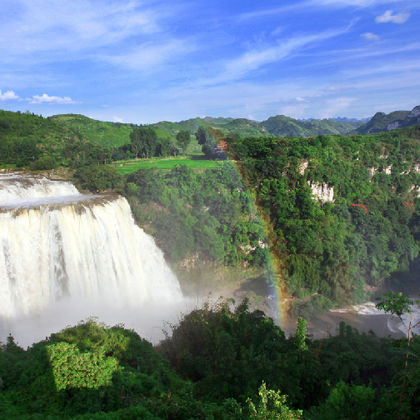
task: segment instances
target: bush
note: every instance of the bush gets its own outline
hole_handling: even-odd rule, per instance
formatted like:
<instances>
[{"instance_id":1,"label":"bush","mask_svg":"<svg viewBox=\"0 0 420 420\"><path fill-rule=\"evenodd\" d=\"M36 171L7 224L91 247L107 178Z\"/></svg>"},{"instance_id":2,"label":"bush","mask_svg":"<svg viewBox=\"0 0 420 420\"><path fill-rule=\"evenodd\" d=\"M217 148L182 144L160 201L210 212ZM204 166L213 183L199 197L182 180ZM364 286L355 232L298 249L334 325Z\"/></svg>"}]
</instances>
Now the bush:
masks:
<instances>
[{"instance_id":1,"label":"bush","mask_svg":"<svg viewBox=\"0 0 420 420\"><path fill-rule=\"evenodd\" d=\"M111 189L119 187L122 179L120 175L117 173L116 169L110 166L103 165L94 166L84 167L79 169L75 172L74 176L78 181L83 189L87 189L94 192L98 192L103 191L107 189Z\"/></svg>"},{"instance_id":2,"label":"bush","mask_svg":"<svg viewBox=\"0 0 420 420\"><path fill-rule=\"evenodd\" d=\"M57 161L51 156L41 156L41 157L31 164L31 169L36 170L49 170L57 167L58 165Z\"/></svg>"}]
</instances>

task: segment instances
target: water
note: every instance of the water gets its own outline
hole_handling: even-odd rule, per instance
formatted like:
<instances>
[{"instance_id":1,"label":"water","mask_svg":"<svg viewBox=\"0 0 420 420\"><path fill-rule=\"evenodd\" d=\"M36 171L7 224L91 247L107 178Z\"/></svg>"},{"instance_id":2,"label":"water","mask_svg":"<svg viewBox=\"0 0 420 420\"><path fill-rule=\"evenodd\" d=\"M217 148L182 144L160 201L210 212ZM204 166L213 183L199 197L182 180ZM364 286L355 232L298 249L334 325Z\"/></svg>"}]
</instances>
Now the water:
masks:
<instances>
[{"instance_id":1,"label":"water","mask_svg":"<svg viewBox=\"0 0 420 420\"><path fill-rule=\"evenodd\" d=\"M12 333L20 345L28 345L59 329L91 316L97 316L99 320L111 324L122 323L128 327L134 328L146 338L154 340L160 334L163 320L171 321L186 303L177 280L165 261L162 253L152 238L135 224L127 201L118 195L81 195L72 184L18 175L0 175L0 340L4 341L8 333Z\"/></svg>"},{"instance_id":2,"label":"water","mask_svg":"<svg viewBox=\"0 0 420 420\"><path fill-rule=\"evenodd\" d=\"M382 310L376 309L376 303L370 301L362 304L349 306L344 308L331 310L329 316L333 323L337 325L340 321L344 321L349 324L354 326L360 330L366 332L370 330L374 331L377 335L384 336L390 335L396 337L400 337L407 336L407 328L410 322L414 325L420 320L420 307L415 304L410 306L410 312L403 314L401 321L396 315L387 314ZM414 334L420 334L420 323L413 331ZM415 302L418 298L414 295L411 299Z\"/></svg>"}]
</instances>

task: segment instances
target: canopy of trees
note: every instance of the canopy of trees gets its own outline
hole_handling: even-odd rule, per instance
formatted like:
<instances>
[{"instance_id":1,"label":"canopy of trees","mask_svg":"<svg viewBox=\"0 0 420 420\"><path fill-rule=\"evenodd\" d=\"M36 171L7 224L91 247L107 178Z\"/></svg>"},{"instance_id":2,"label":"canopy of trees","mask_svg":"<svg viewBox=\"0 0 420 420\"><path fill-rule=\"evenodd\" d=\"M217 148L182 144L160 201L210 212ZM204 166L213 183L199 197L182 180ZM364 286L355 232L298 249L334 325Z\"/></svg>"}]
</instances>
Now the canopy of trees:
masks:
<instances>
[{"instance_id":1,"label":"canopy of trees","mask_svg":"<svg viewBox=\"0 0 420 420\"><path fill-rule=\"evenodd\" d=\"M420 184L418 165L420 158L420 129L418 125L406 130L363 136L320 136L306 139L296 138L227 138L229 154L235 159L246 184L256 196L257 204L266 219L270 221L270 238L271 248L283 265L284 284L292 295L302 297L316 294L314 298L299 304L298 312L308 315L307 311L317 306L328 306L328 299L334 302L344 303L363 298L365 285L378 286L394 272L407 270L410 262L418 255L420 246L419 226L420 214L420 202L415 188ZM315 199L310 185L324 186L334 191L334 201Z\"/></svg>"},{"instance_id":2,"label":"canopy of trees","mask_svg":"<svg viewBox=\"0 0 420 420\"><path fill-rule=\"evenodd\" d=\"M172 261L178 261L191 254L200 253L202 259L223 262L228 265L234 265L243 262L253 265L263 265L266 257L266 251L263 246L264 242L264 232L246 190L232 165L227 162L217 169L207 170L203 173L198 173L184 166L179 166L166 173L152 169L140 170L128 176L125 191L137 220L154 234L165 253Z\"/></svg>"},{"instance_id":3,"label":"canopy of trees","mask_svg":"<svg viewBox=\"0 0 420 420\"><path fill-rule=\"evenodd\" d=\"M220 301L215 305L198 309L184 316L179 325L172 327L172 334L155 348L132 331L119 326L109 328L90 320L52 335L24 351L9 337L6 344L0 346L0 370L2 381L0 393L0 417L10 419L180 419L202 419L239 420L254 419L377 419L392 420L398 417L415 420L420 408L418 393L420 383L419 344L416 336L412 341L405 371L405 351L407 340L381 339L372 334L360 334L351 327L341 323L338 336L317 340L306 337L301 325L295 336L286 338L282 330L260 311L252 311L245 300L233 310L229 301Z\"/></svg>"}]
</instances>

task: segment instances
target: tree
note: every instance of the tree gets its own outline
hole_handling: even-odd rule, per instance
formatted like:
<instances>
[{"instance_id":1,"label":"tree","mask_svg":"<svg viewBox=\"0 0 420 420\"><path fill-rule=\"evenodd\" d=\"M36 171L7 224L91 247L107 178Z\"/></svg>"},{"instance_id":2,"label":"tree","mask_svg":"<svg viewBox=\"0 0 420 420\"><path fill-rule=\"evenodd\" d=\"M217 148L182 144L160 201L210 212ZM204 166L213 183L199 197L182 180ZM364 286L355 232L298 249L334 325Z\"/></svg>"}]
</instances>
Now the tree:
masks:
<instances>
[{"instance_id":1,"label":"tree","mask_svg":"<svg viewBox=\"0 0 420 420\"><path fill-rule=\"evenodd\" d=\"M109 166L103 165L97 166L91 166L80 168L75 172L74 176L79 182L82 188L87 189L94 192L97 192L118 187L121 180L121 176L117 172L115 168Z\"/></svg>"},{"instance_id":2,"label":"tree","mask_svg":"<svg viewBox=\"0 0 420 420\"><path fill-rule=\"evenodd\" d=\"M14 152L17 166L26 166L37 159L40 154L40 150L37 147L36 141L33 139L28 137L18 141L14 142Z\"/></svg>"},{"instance_id":3,"label":"tree","mask_svg":"<svg viewBox=\"0 0 420 420\"><path fill-rule=\"evenodd\" d=\"M207 139L207 135L206 131L203 127L199 127L195 135L198 142L198 144L203 145L205 144Z\"/></svg>"},{"instance_id":4,"label":"tree","mask_svg":"<svg viewBox=\"0 0 420 420\"><path fill-rule=\"evenodd\" d=\"M140 126L135 128L130 135L131 147L132 151L137 159L140 155L144 158L154 156L155 149L157 144L157 137L156 133L152 128Z\"/></svg>"},{"instance_id":5,"label":"tree","mask_svg":"<svg viewBox=\"0 0 420 420\"><path fill-rule=\"evenodd\" d=\"M295 337L297 345L299 350L303 351L308 349L306 342L307 326L307 322L305 318L299 317L298 316L296 331L296 335Z\"/></svg>"},{"instance_id":6,"label":"tree","mask_svg":"<svg viewBox=\"0 0 420 420\"><path fill-rule=\"evenodd\" d=\"M206 157L206 158L211 159L221 159L225 160L226 156L223 151L219 150L216 142L211 133L207 130L201 127L199 127L195 135L198 142L202 147L202 151Z\"/></svg>"},{"instance_id":7,"label":"tree","mask_svg":"<svg viewBox=\"0 0 420 420\"><path fill-rule=\"evenodd\" d=\"M412 312L411 306L414 305L414 301L405 296L401 292L397 293L391 292L384 295L383 300L378 297L379 303L375 306L379 309L383 310L387 313L397 316L400 320L407 331L408 344L409 346L413 337L413 330L416 326L420 324L420 320L415 322L411 315L407 325L407 322L403 317L404 314L411 314Z\"/></svg>"},{"instance_id":8,"label":"tree","mask_svg":"<svg viewBox=\"0 0 420 420\"><path fill-rule=\"evenodd\" d=\"M407 336L408 340L407 345L407 349L404 367L403 383L400 394L397 416L398 420L400 416L403 397L406 389L409 358L410 354L409 349L413 336L413 329L420 324L420 320L415 322L411 315L407 325L407 321L403 319L403 314L411 314L412 312L411 306L414 306L414 301L405 296L401 292L397 293L391 292L384 295L383 300L377 299L379 301L376 307L383 310L387 313L397 316L400 320L407 331Z\"/></svg>"},{"instance_id":9,"label":"tree","mask_svg":"<svg viewBox=\"0 0 420 420\"><path fill-rule=\"evenodd\" d=\"M180 130L176 136L177 143L178 143L185 153L189 143L190 143L191 139L190 134L187 130Z\"/></svg>"},{"instance_id":10,"label":"tree","mask_svg":"<svg viewBox=\"0 0 420 420\"><path fill-rule=\"evenodd\" d=\"M256 420L293 420L302 418L303 411L299 410L292 410L286 405L287 397L281 394L280 391L275 392L274 390L267 390L265 382L263 382L259 389L260 402L256 408L250 398L246 399L249 407L250 418Z\"/></svg>"}]
</instances>

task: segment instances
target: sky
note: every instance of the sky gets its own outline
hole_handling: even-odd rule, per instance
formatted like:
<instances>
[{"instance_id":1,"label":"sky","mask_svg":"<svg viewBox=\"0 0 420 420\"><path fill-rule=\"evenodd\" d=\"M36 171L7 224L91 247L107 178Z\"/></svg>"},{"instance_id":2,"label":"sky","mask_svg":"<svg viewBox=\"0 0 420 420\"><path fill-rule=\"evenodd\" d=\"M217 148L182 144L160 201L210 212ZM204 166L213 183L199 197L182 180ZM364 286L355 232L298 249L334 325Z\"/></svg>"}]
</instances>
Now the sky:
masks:
<instances>
[{"instance_id":1,"label":"sky","mask_svg":"<svg viewBox=\"0 0 420 420\"><path fill-rule=\"evenodd\" d=\"M205 0L0 0L0 109L33 113L45 116L67 113L79 113L99 120L143 124L166 120L177 121L203 116L245 118L261 121L271 116L281 114L300 119L341 117L366 118L379 111L409 110L420 104L420 0L414 0Z\"/></svg>"}]
</instances>

